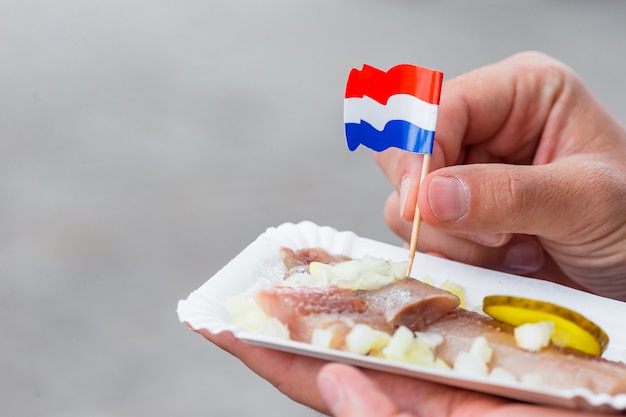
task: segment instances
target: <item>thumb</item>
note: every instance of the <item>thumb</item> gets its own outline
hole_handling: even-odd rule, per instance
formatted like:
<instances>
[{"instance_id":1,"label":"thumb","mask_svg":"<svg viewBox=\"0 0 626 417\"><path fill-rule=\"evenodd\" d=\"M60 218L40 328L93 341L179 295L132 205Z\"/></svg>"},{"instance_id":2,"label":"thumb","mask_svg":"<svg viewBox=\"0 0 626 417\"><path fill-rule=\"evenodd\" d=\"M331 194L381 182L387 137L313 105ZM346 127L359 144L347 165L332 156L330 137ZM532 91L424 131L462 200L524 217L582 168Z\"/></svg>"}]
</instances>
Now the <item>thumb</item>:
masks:
<instances>
[{"instance_id":1,"label":"thumb","mask_svg":"<svg viewBox=\"0 0 626 417\"><path fill-rule=\"evenodd\" d=\"M606 208L607 204L615 204L613 180L604 166L591 160L568 158L550 164L534 166L495 164L477 164L448 167L435 171L425 178L419 192L419 206L423 219L430 224L443 229L470 234L519 233L535 235L554 240L570 239L574 234L586 228L593 228L595 216L590 214L590 206Z\"/></svg>"},{"instance_id":2,"label":"thumb","mask_svg":"<svg viewBox=\"0 0 626 417\"><path fill-rule=\"evenodd\" d=\"M391 398L386 395L375 382L366 377L362 372L350 366L337 363L331 363L324 366L317 376L317 382L319 390L335 417L415 417L411 414L401 411Z\"/></svg>"}]
</instances>

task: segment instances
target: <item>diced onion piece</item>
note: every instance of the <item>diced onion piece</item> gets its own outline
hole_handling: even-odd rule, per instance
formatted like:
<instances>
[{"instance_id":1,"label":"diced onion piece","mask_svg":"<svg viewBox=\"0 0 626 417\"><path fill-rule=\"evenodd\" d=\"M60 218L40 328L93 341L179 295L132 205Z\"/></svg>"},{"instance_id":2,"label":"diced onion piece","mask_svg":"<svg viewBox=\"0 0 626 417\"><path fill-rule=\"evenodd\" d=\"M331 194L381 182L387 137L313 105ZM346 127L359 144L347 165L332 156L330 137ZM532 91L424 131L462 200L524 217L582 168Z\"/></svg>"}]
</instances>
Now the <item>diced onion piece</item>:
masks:
<instances>
[{"instance_id":1,"label":"diced onion piece","mask_svg":"<svg viewBox=\"0 0 626 417\"><path fill-rule=\"evenodd\" d=\"M426 345L432 350L436 349L440 345L442 344L444 339L442 335L432 332L415 332L416 336L420 342Z\"/></svg>"},{"instance_id":2,"label":"diced onion piece","mask_svg":"<svg viewBox=\"0 0 626 417\"><path fill-rule=\"evenodd\" d=\"M450 365L445 362L444 360L440 358L436 358L433 365L435 368L442 369L450 370L451 369Z\"/></svg>"},{"instance_id":3,"label":"diced onion piece","mask_svg":"<svg viewBox=\"0 0 626 417\"><path fill-rule=\"evenodd\" d=\"M523 349L531 351L537 351L544 347L548 346L551 337L554 332L554 323L549 321L543 321L536 323L529 323L518 326L514 330L514 335L517 346Z\"/></svg>"},{"instance_id":4,"label":"diced onion piece","mask_svg":"<svg viewBox=\"0 0 626 417\"><path fill-rule=\"evenodd\" d=\"M390 269L393 276L397 279L402 279L406 278L408 270L408 261L405 261L401 262L391 262L390 265Z\"/></svg>"},{"instance_id":5,"label":"diced onion piece","mask_svg":"<svg viewBox=\"0 0 626 417\"><path fill-rule=\"evenodd\" d=\"M405 354L406 361L410 363L426 366L433 366L435 359L433 351L429 346L423 343L418 339L416 338L409 346L406 351Z\"/></svg>"},{"instance_id":6,"label":"diced onion piece","mask_svg":"<svg viewBox=\"0 0 626 417\"><path fill-rule=\"evenodd\" d=\"M488 341L484 337L480 336L473 341L469 352L460 352L455 360L454 366L454 370L470 374L475 374L486 375L489 373L488 364L490 361L493 353L493 349L489 345Z\"/></svg>"},{"instance_id":7,"label":"diced onion piece","mask_svg":"<svg viewBox=\"0 0 626 417\"><path fill-rule=\"evenodd\" d=\"M478 357L486 364L490 362L493 354L493 350L490 346L486 338L482 337L478 337L474 340L470 349L470 353Z\"/></svg>"},{"instance_id":8,"label":"diced onion piece","mask_svg":"<svg viewBox=\"0 0 626 417\"><path fill-rule=\"evenodd\" d=\"M375 342L370 350L375 351L380 350L387 346L390 341L392 336L385 332L378 330L374 330L375 336L376 334L376 338Z\"/></svg>"},{"instance_id":9,"label":"diced onion piece","mask_svg":"<svg viewBox=\"0 0 626 417\"><path fill-rule=\"evenodd\" d=\"M383 259L371 257L365 257L362 259L356 259L329 265L316 262L312 262L309 267L310 274L315 278L321 280L326 280L327 284L331 285L335 285L342 288L359 289L374 289L382 287L405 277L407 265L406 262L395 263L387 261Z\"/></svg>"},{"instance_id":10,"label":"diced onion piece","mask_svg":"<svg viewBox=\"0 0 626 417\"><path fill-rule=\"evenodd\" d=\"M460 372L465 374L469 374L488 375L488 368L486 363L479 357L468 352L459 352L455 360L453 368L455 371Z\"/></svg>"},{"instance_id":11,"label":"diced onion piece","mask_svg":"<svg viewBox=\"0 0 626 417\"><path fill-rule=\"evenodd\" d=\"M332 340L334 334L332 330L328 329L322 329L318 328L313 330L311 338L311 344L318 347L323 348L330 348Z\"/></svg>"},{"instance_id":12,"label":"diced onion piece","mask_svg":"<svg viewBox=\"0 0 626 417\"><path fill-rule=\"evenodd\" d=\"M252 332L263 333L267 324L268 318L267 316L252 297L235 296L228 299L226 303L227 311L232 315L232 323L245 329Z\"/></svg>"},{"instance_id":13,"label":"diced onion piece","mask_svg":"<svg viewBox=\"0 0 626 417\"><path fill-rule=\"evenodd\" d=\"M283 339L290 339L290 333L287 327L281 322L277 318L272 317L267 320L265 327L262 332L262 333L266 335Z\"/></svg>"},{"instance_id":14,"label":"diced onion piece","mask_svg":"<svg viewBox=\"0 0 626 417\"><path fill-rule=\"evenodd\" d=\"M365 324L356 324L347 335L345 341L347 350L354 353L365 354L371 350L375 344L378 336L372 328Z\"/></svg>"},{"instance_id":15,"label":"diced onion piece","mask_svg":"<svg viewBox=\"0 0 626 417\"><path fill-rule=\"evenodd\" d=\"M241 295L237 295L231 297L227 299L226 304L226 308L229 313L234 317L243 315L253 310L257 310L262 311L255 301L252 297L246 297Z\"/></svg>"},{"instance_id":16,"label":"diced onion piece","mask_svg":"<svg viewBox=\"0 0 626 417\"><path fill-rule=\"evenodd\" d=\"M400 361L405 361L405 354L414 339L414 335L412 331L404 326L400 326L395 332L386 347L382 349L383 356L389 359Z\"/></svg>"},{"instance_id":17,"label":"diced onion piece","mask_svg":"<svg viewBox=\"0 0 626 417\"><path fill-rule=\"evenodd\" d=\"M331 265L318 262L314 261L309 264L309 273L314 280L314 281L324 285L329 285L329 276L333 267Z\"/></svg>"},{"instance_id":18,"label":"diced onion piece","mask_svg":"<svg viewBox=\"0 0 626 417\"><path fill-rule=\"evenodd\" d=\"M330 277L331 283L343 288L360 289L365 289L378 288L379 285L377 281L381 273L380 269L387 263L383 260L378 260L378 262L371 261L366 263L366 260L353 260L340 263L333 266ZM387 278L387 282L393 281L393 277L389 274Z\"/></svg>"},{"instance_id":19,"label":"diced onion piece","mask_svg":"<svg viewBox=\"0 0 626 417\"><path fill-rule=\"evenodd\" d=\"M496 367L490 372L489 376L492 378L497 379L501 381L508 381L512 382L516 381L516 379L515 375L501 367Z\"/></svg>"},{"instance_id":20,"label":"diced onion piece","mask_svg":"<svg viewBox=\"0 0 626 417\"><path fill-rule=\"evenodd\" d=\"M390 341L392 336L385 332L377 330L374 331L377 337L375 342L368 354L370 356L379 357L384 358L385 357L382 351L388 344Z\"/></svg>"}]
</instances>

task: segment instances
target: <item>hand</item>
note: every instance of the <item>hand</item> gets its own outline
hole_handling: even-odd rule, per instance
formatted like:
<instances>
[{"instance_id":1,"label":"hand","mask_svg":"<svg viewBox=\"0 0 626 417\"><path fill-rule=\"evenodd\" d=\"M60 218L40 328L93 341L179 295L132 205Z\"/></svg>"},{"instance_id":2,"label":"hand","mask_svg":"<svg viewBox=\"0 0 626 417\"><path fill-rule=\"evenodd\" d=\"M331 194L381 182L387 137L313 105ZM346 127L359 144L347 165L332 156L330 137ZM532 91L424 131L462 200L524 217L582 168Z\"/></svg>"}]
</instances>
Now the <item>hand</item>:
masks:
<instances>
[{"instance_id":1,"label":"hand","mask_svg":"<svg viewBox=\"0 0 626 417\"><path fill-rule=\"evenodd\" d=\"M385 217L392 230L408 241L417 199L423 220L417 249L470 264L552 280L626 301L626 132L594 98L576 75L564 65L540 53L523 53L448 81L443 86L436 137L431 163L431 172L419 187L422 156L394 149L376 154L377 161L395 189L386 204Z\"/></svg>"},{"instance_id":2,"label":"hand","mask_svg":"<svg viewBox=\"0 0 626 417\"><path fill-rule=\"evenodd\" d=\"M323 367L317 377L318 387L334 417L416 417L420 416L441 417L567 417L601 415L520 403L470 391L459 389L411 378L371 371L360 371L348 365L330 363Z\"/></svg>"},{"instance_id":3,"label":"hand","mask_svg":"<svg viewBox=\"0 0 626 417\"><path fill-rule=\"evenodd\" d=\"M548 278L617 298L626 297L626 238L626 132L591 95L572 71L544 55L527 52L444 83L436 140L431 165L433 171L418 190L421 156L391 149L377 155L378 162L396 189L387 202L386 218L393 230L408 240L417 199L424 221L418 249L468 263ZM204 337L241 359L246 365L291 398L324 413L332 411L339 417L375 415L379 417L504 415L508 417L533 415L574 416L576 412L529 405L378 371L360 371L341 365L326 365L325 361L245 344L226 332L215 335L200 329ZM339 397L336 382L342 387Z\"/></svg>"}]
</instances>

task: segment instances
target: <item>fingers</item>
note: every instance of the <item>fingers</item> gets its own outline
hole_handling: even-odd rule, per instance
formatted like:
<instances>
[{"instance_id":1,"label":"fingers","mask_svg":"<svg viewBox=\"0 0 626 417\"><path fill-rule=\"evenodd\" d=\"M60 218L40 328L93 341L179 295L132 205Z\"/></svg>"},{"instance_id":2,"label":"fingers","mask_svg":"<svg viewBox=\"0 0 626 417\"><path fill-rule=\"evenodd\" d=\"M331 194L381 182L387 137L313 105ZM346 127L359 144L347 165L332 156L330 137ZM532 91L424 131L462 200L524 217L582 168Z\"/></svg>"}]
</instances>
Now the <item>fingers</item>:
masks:
<instances>
[{"instance_id":1,"label":"fingers","mask_svg":"<svg viewBox=\"0 0 626 417\"><path fill-rule=\"evenodd\" d=\"M445 84L442 93L436 136L436 140L441 147L446 165L461 163L485 162L530 163L535 155L539 139L546 126L547 120L564 109L554 105L563 98L566 86L574 82L576 78L572 71L561 63L543 54L532 52L527 52L516 55L497 63L480 68L455 78ZM575 104L575 99L567 102ZM473 146L465 150L463 146Z\"/></svg>"},{"instance_id":2,"label":"fingers","mask_svg":"<svg viewBox=\"0 0 626 417\"><path fill-rule=\"evenodd\" d=\"M400 198L397 192L393 191L388 197L384 206L384 217L390 229L405 242L409 242L410 240L412 227L410 221L405 221L401 216L401 209Z\"/></svg>"},{"instance_id":3,"label":"fingers","mask_svg":"<svg viewBox=\"0 0 626 417\"><path fill-rule=\"evenodd\" d=\"M418 250L461 262L506 272L532 276L618 298L621 293L614 288L623 276L623 253L625 229L622 225L623 209L626 204L626 190L616 164L604 164L595 156L575 156L542 166L519 166L492 164L449 167L433 173L425 181L420 197L421 212L424 219L418 242ZM410 238L410 224L399 217L399 196L392 192L385 207L385 218L391 229L405 240ZM612 273L599 273L599 264ZM444 176L446 181L431 181L438 176ZM464 200L462 205L453 200ZM445 183L451 179L453 184Z\"/></svg>"},{"instance_id":4,"label":"fingers","mask_svg":"<svg viewBox=\"0 0 626 417\"><path fill-rule=\"evenodd\" d=\"M564 88L565 81L575 79L567 68L558 62L544 55L536 53L525 53L516 55L504 61L475 70L446 82L443 87L435 140L431 162L431 171L454 164L499 162L526 164L550 158L559 139L559 122L547 124L549 118L560 120L559 112L564 112L579 101L572 98L575 94L585 94L584 88ZM411 221L414 215L415 199L418 193L421 167L423 156L392 149L374 155L376 160L395 189L402 198L401 213L404 221ZM538 148L540 139L547 129L554 134L548 144ZM559 99L567 101L566 105L554 106Z\"/></svg>"},{"instance_id":5,"label":"fingers","mask_svg":"<svg viewBox=\"0 0 626 417\"><path fill-rule=\"evenodd\" d=\"M466 234L481 235L497 233L520 233L540 236L549 240L574 239L577 235L581 242L588 238L595 224L595 217L589 214L598 207L605 213L619 213L624 202L616 198L615 177L618 173L591 157L578 156L567 158L551 164L536 166L522 166L499 164L468 165L448 167L431 174L423 183L419 196L420 209L424 220L434 227Z\"/></svg>"},{"instance_id":6,"label":"fingers","mask_svg":"<svg viewBox=\"0 0 626 417\"><path fill-rule=\"evenodd\" d=\"M536 409L537 413L529 412L523 405L518 411L515 403L511 403L512 408L502 399L446 386L417 379L374 371L362 371L344 364L332 363L322 368L317 379L318 387L334 417L411 417L418 416L449 417L459 415L459 412L468 417L491 415L495 417L529 417L552 411L547 409Z\"/></svg>"},{"instance_id":7,"label":"fingers","mask_svg":"<svg viewBox=\"0 0 626 417\"><path fill-rule=\"evenodd\" d=\"M394 402L371 380L358 370L350 366L332 363L325 366L318 375L317 380L318 389L335 417L412 417L410 413L402 412Z\"/></svg>"},{"instance_id":8,"label":"fingers","mask_svg":"<svg viewBox=\"0 0 626 417\"><path fill-rule=\"evenodd\" d=\"M383 152L375 153L375 157L383 172L396 191L400 199L400 203L398 212L405 221L409 222L413 219L419 188L419 183L424 155L415 154L391 148ZM431 158L431 167L434 161L436 166L442 166L442 152L435 152ZM434 147L438 148L437 143Z\"/></svg>"},{"instance_id":9,"label":"fingers","mask_svg":"<svg viewBox=\"0 0 626 417\"><path fill-rule=\"evenodd\" d=\"M432 227L424 225L419 237L418 248L421 252L438 255L459 262L504 272L527 275L540 270L544 265L546 256L543 248L535 237L524 235L516 235L505 245L498 247L487 247L468 239L463 235L447 233Z\"/></svg>"},{"instance_id":10,"label":"fingers","mask_svg":"<svg viewBox=\"0 0 626 417\"><path fill-rule=\"evenodd\" d=\"M446 232L423 222L421 228L417 249L421 252L433 254L464 263L517 274L527 274L540 270L544 264L544 250L537 240L529 236L520 235L513 238L510 233L472 234L453 231ZM390 194L385 205L385 218L391 230L404 240L409 241L411 233L411 224L402 220L398 214L399 206L399 198L396 192Z\"/></svg>"},{"instance_id":11,"label":"fingers","mask_svg":"<svg viewBox=\"0 0 626 417\"><path fill-rule=\"evenodd\" d=\"M389 196L384 207L384 216L390 229L406 242L410 241L412 228L412 221L405 221L400 213L402 205L401 197L393 191ZM493 233L489 234L457 234L465 239L471 240L484 246L491 247L501 247L510 241L512 235L509 233ZM429 250L422 246L417 248L424 252Z\"/></svg>"},{"instance_id":12,"label":"fingers","mask_svg":"<svg viewBox=\"0 0 626 417\"><path fill-rule=\"evenodd\" d=\"M397 192L387 202L385 216L392 230L408 242L417 200L423 221L417 250L439 253L454 260L511 272L515 263L525 273L538 267L557 271L558 276L573 278L576 284L603 295L618 297L615 288L622 281L624 236L623 209L626 204L626 186L623 180L626 132L594 97L574 72L559 62L538 53L524 53L444 82L430 173L422 182L420 175L423 156L392 150L377 154L375 158ZM538 240L509 241L514 234L536 236ZM425 226L437 228L433 241L427 240ZM542 260L541 246L548 257ZM500 266L492 264L500 258Z\"/></svg>"}]
</instances>

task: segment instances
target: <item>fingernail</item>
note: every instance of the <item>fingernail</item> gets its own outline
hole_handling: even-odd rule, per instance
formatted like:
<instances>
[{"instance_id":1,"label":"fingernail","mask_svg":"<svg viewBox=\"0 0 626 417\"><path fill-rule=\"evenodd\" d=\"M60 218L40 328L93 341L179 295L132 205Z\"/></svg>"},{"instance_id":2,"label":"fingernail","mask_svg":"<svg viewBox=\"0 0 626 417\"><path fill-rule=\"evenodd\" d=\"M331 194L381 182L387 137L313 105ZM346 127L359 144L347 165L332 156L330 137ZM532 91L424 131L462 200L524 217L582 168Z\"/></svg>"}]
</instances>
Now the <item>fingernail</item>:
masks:
<instances>
[{"instance_id":1,"label":"fingernail","mask_svg":"<svg viewBox=\"0 0 626 417\"><path fill-rule=\"evenodd\" d=\"M401 181L400 192L400 217L403 218L405 210L405 207L409 190L411 185L411 181L409 176L404 176Z\"/></svg>"},{"instance_id":2,"label":"fingernail","mask_svg":"<svg viewBox=\"0 0 626 417\"><path fill-rule=\"evenodd\" d=\"M468 209L468 195L465 186L461 181L454 177L438 176L431 180L428 192L429 201L431 209L435 215L440 221L449 222L458 220L466 214Z\"/></svg>"},{"instance_id":3,"label":"fingernail","mask_svg":"<svg viewBox=\"0 0 626 417\"><path fill-rule=\"evenodd\" d=\"M542 267L544 259L544 254L543 249L538 242L531 240L527 240L518 243L512 244L507 251L505 258L505 266L510 269L521 272L534 272Z\"/></svg>"},{"instance_id":4,"label":"fingernail","mask_svg":"<svg viewBox=\"0 0 626 417\"><path fill-rule=\"evenodd\" d=\"M343 401L343 391L341 386L337 380L333 375L325 374L320 374L318 381L318 386L322 397L332 412L333 415L338 415Z\"/></svg>"}]
</instances>

